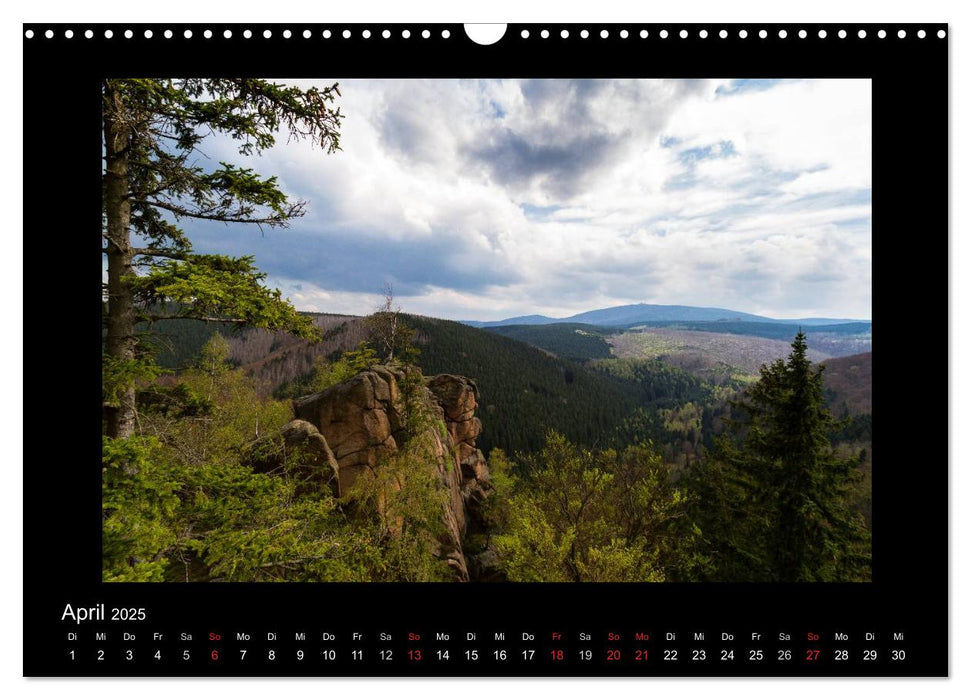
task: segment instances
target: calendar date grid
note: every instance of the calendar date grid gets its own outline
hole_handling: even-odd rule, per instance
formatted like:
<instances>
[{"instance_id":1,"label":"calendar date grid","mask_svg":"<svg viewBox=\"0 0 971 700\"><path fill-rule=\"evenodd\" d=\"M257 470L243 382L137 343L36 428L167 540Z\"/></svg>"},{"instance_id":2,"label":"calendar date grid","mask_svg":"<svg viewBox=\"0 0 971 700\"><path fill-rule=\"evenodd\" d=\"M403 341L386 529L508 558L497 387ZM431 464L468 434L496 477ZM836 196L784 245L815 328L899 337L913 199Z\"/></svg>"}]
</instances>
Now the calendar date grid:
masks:
<instances>
[{"instance_id":1,"label":"calendar date grid","mask_svg":"<svg viewBox=\"0 0 971 700\"><path fill-rule=\"evenodd\" d=\"M73 630L63 633L62 660L66 666L115 672L119 666L175 671L216 672L257 670L326 675L336 667L392 668L405 673L440 672L449 668L540 669L555 675L556 671L587 667L608 673L613 669L630 673L711 671L766 668L812 674L815 668L830 671L841 666L906 666L909 640L904 631L724 630L680 630L660 629L585 631L581 629L425 630L381 630L263 629L227 628L160 630L142 627L130 630Z\"/></svg>"}]
</instances>

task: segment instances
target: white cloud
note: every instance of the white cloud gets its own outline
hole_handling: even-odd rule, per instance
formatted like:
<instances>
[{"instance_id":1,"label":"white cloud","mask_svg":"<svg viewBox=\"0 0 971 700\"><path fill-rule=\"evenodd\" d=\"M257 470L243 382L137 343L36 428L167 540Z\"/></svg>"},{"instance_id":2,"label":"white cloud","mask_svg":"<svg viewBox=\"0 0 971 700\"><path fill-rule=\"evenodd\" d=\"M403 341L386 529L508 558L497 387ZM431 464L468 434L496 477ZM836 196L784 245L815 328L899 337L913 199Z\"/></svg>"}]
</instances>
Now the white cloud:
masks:
<instances>
[{"instance_id":1,"label":"white cloud","mask_svg":"<svg viewBox=\"0 0 971 700\"><path fill-rule=\"evenodd\" d=\"M398 285L405 310L446 317L491 319L530 313L565 315L601 306L637 302L715 305L778 316L816 315L870 317L870 83L864 80L793 81L741 90L729 81L374 81L341 81L342 152L329 156L302 144L280 145L253 162L259 172L278 174L289 191L309 201L309 215L256 252L258 262L301 308L348 313L367 312L386 278ZM218 249L226 240L206 231L199 244ZM230 145L223 141L214 148L221 158Z\"/></svg>"}]
</instances>

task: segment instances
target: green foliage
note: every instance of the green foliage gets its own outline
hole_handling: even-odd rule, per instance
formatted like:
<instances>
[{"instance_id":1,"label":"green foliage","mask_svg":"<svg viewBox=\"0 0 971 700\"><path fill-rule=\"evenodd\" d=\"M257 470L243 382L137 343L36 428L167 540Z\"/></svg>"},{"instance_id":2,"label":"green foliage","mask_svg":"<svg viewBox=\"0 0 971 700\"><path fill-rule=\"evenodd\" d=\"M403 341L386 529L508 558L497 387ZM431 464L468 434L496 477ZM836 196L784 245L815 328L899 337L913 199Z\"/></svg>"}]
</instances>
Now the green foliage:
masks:
<instances>
[{"instance_id":1,"label":"green foliage","mask_svg":"<svg viewBox=\"0 0 971 700\"><path fill-rule=\"evenodd\" d=\"M140 420L144 431L158 436L166 446L178 454L179 458L191 464L204 463L214 456L231 454L250 442L275 431L292 418L290 405L286 402L263 399L258 387L238 369L233 369L227 359L229 346L221 335L215 333L204 347L197 365L179 374L179 383L172 387L160 387L144 392Z\"/></svg>"},{"instance_id":2,"label":"green foliage","mask_svg":"<svg viewBox=\"0 0 971 700\"><path fill-rule=\"evenodd\" d=\"M104 406L116 407L121 405L122 395L124 387L152 381L162 374L164 370L156 364L152 358L147 356L142 356L129 359L118 358L102 353L102 401Z\"/></svg>"},{"instance_id":3,"label":"green foliage","mask_svg":"<svg viewBox=\"0 0 971 700\"><path fill-rule=\"evenodd\" d=\"M355 350L348 351L343 354L341 360L347 368L344 372L348 372L352 375L367 370L380 362L377 353L364 342L362 341Z\"/></svg>"},{"instance_id":4,"label":"green foliage","mask_svg":"<svg viewBox=\"0 0 971 700\"><path fill-rule=\"evenodd\" d=\"M377 353L370 347L363 340L355 350L344 352L338 360L330 361L324 357L317 357L314 361L314 368L308 376L289 382L278 389L275 393L280 398L295 398L319 392L350 379L359 373L379 364Z\"/></svg>"},{"instance_id":5,"label":"green foliage","mask_svg":"<svg viewBox=\"0 0 971 700\"><path fill-rule=\"evenodd\" d=\"M493 539L507 577L515 581L640 581L689 580L705 562L692 551L700 532L686 519L687 493L673 486L656 452L649 444L630 446L621 451L611 450L593 452L572 444L561 435L550 432L540 453L521 456L518 469L511 469L503 453L490 455L496 475L494 498L502 504L489 513L501 532ZM519 471L520 477L509 476L511 471Z\"/></svg>"},{"instance_id":6,"label":"green foliage","mask_svg":"<svg viewBox=\"0 0 971 700\"><path fill-rule=\"evenodd\" d=\"M820 581L866 580L869 575L869 541L863 518L849 506L849 492L854 481L858 480L861 455L841 457L828 442L834 423L824 402L822 368L814 368L806 356L805 337L800 332L793 341L790 356L762 368L760 377L737 407L743 416L740 445L720 440L710 463L703 465L690 481L702 491L698 514L709 534L719 562L721 580Z\"/></svg>"},{"instance_id":7,"label":"green foliage","mask_svg":"<svg viewBox=\"0 0 971 700\"><path fill-rule=\"evenodd\" d=\"M369 556L369 543L358 538L337 509L333 498L319 493L299 497L294 479L253 473L248 467L228 462L206 465L204 469L187 471L183 485L184 497L182 514L195 536L189 544L190 555L196 555L204 566L206 580L241 581L338 581L361 580L366 576L365 563ZM191 575L191 569L186 566L185 573Z\"/></svg>"},{"instance_id":8,"label":"green foliage","mask_svg":"<svg viewBox=\"0 0 971 700\"><path fill-rule=\"evenodd\" d=\"M191 465L180 460L155 438L104 439L103 470L103 577L105 581L267 581L370 580L368 566L375 555L373 545L348 526L331 498L317 494L298 498L294 480L255 473L248 467L230 460Z\"/></svg>"},{"instance_id":9,"label":"green foliage","mask_svg":"<svg viewBox=\"0 0 971 700\"><path fill-rule=\"evenodd\" d=\"M176 491L179 485L170 468L156 463L152 458L160 444L153 438L114 439L103 437L103 466L102 537L103 576L105 581L161 581L178 538L177 529L173 526L174 516L180 504Z\"/></svg>"},{"instance_id":10,"label":"green foliage","mask_svg":"<svg viewBox=\"0 0 971 700\"><path fill-rule=\"evenodd\" d=\"M159 317L149 309L166 305L177 309L172 315L163 318L184 318L231 322L237 325L271 329L285 329L295 335L310 340L320 339L320 332L308 315L297 312L288 302L283 301L280 291L268 289L262 284L267 275L255 269L252 256L238 258L216 255L199 255L187 253L179 260L167 260L152 264L146 272L129 280L129 286L134 298L145 311L143 316L147 321Z\"/></svg>"},{"instance_id":11,"label":"green foliage","mask_svg":"<svg viewBox=\"0 0 971 700\"><path fill-rule=\"evenodd\" d=\"M194 319L183 319L174 318L150 322L141 322L136 325L140 343L153 357L160 366L169 370L181 370L187 368L196 362L205 344L215 332L227 337L239 337L244 333L239 326L230 322L207 322Z\"/></svg>"}]
</instances>

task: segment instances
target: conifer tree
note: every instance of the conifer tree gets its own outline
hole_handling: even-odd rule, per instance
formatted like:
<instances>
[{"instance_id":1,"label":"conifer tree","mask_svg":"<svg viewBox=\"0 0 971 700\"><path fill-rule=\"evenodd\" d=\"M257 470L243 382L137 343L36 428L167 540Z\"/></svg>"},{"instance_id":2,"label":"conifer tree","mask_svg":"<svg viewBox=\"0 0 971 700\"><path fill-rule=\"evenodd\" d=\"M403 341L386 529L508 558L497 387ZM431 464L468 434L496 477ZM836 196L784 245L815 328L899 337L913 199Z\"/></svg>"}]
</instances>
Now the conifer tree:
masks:
<instances>
[{"instance_id":1,"label":"conifer tree","mask_svg":"<svg viewBox=\"0 0 971 700\"><path fill-rule=\"evenodd\" d=\"M740 570L749 571L753 578L790 582L850 580L866 576L867 559L864 546L867 535L861 516L849 510L845 493L855 477L860 458L841 458L833 449L827 437L834 423L824 400L822 366L814 367L807 357L805 335L800 331L794 339L789 357L761 368L760 379L750 388L745 399L735 404L745 417L740 422L743 432L740 448L723 441L715 455L722 464L720 470L707 469L707 476L723 480L722 496L729 493L732 503L711 504L715 512L729 513L735 523L722 523L725 549L735 560L727 569L739 571L739 558L745 558ZM745 533L751 539L742 543L730 533ZM709 494L719 491L710 487Z\"/></svg>"},{"instance_id":2,"label":"conifer tree","mask_svg":"<svg viewBox=\"0 0 971 700\"><path fill-rule=\"evenodd\" d=\"M136 378L152 376L151 363L139 356L136 323L172 317L224 321L291 332L306 338L316 338L317 331L308 318L297 313L278 291L264 286L265 275L255 268L252 257L197 254L178 222L189 219L281 227L304 213L306 203L289 199L274 177L262 177L250 169L223 162L211 168L199 146L209 134L220 133L237 142L240 155L257 154L274 144L276 133L282 129L293 139L305 138L330 153L338 148L341 113L330 105L339 93L337 87L303 89L255 79L191 79L170 80L144 79L110 79L103 81L103 253L106 257L107 278L103 293L106 330L103 372L113 380L105 401L106 434L126 438L134 431Z\"/></svg>"}]
</instances>

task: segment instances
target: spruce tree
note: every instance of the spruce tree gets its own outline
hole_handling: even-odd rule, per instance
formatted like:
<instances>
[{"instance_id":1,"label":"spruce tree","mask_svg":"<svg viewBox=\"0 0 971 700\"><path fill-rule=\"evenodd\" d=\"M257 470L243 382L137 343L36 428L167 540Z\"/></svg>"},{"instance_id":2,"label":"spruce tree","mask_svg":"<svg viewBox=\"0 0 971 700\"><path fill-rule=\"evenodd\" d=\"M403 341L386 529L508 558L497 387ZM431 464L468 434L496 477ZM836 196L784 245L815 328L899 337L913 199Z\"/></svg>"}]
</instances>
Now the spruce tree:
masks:
<instances>
[{"instance_id":1,"label":"spruce tree","mask_svg":"<svg viewBox=\"0 0 971 700\"><path fill-rule=\"evenodd\" d=\"M208 157L200 148L206 137L217 132L235 141L241 155L257 154L273 145L279 129L294 139L305 138L330 153L338 148L341 113L331 105L339 93L336 86L307 90L256 79L187 79L171 80L145 79L108 79L103 82L103 253L106 259L106 279L103 291L106 330L102 373L111 380L105 399L106 434L126 438L134 431L136 379L153 377L152 365L139 353L136 323L164 318L219 320L291 332L310 339L319 335L308 317L298 314L279 291L264 286L265 275L255 268L253 258L196 254L180 222L189 219L281 227L305 212L306 203L288 198L274 177L262 177L250 169L223 162L207 167Z\"/></svg>"},{"instance_id":2,"label":"spruce tree","mask_svg":"<svg viewBox=\"0 0 971 700\"><path fill-rule=\"evenodd\" d=\"M789 356L761 368L759 379L733 407L743 417L733 423L739 429L737 444L727 439L718 442L711 458L694 472L690 483L698 489L704 531L712 536L720 576L729 580L762 580L790 582L859 580L869 578L868 535L862 516L848 507L847 490L857 477L861 456L841 457L833 450L828 437L835 422L824 402L822 366L814 366L807 357L806 337L801 331L795 336Z\"/></svg>"}]
</instances>

